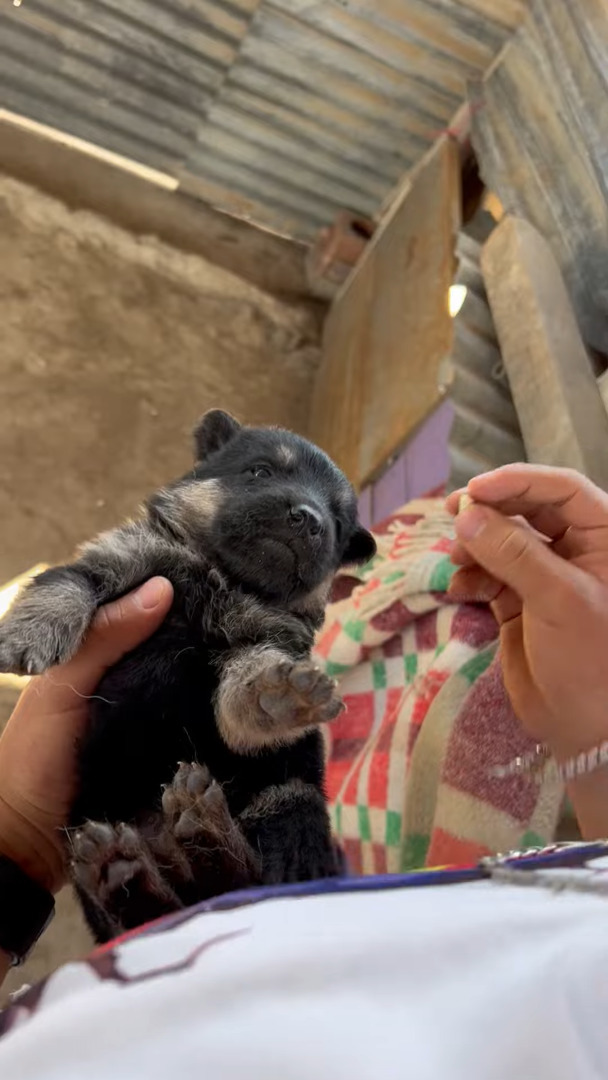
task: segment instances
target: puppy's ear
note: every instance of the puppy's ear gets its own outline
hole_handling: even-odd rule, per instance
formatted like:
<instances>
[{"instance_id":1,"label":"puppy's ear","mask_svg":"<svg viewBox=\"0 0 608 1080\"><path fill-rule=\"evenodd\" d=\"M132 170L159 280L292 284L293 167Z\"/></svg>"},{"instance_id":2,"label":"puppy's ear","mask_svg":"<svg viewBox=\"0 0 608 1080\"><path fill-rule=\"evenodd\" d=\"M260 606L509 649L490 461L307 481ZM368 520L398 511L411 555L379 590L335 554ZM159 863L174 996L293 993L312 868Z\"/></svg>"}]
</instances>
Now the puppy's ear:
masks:
<instances>
[{"instance_id":1,"label":"puppy's ear","mask_svg":"<svg viewBox=\"0 0 608 1080\"><path fill-rule=\"evenodd\" d=\"M198 423L194 431L194 440L196 460L201 461L227 444L240 430L241 426L234 418L224 411L215 409L207 412Z\"/></svg>"},{"instance_id":2,"label":"puppy's ear","mask_svg":"<svg viewBox=\"0 0 608 1080\"><path fill-rule=\"evenodd\" d=\"M376 553L376 543L371 533L361 526L357 526L349 541L346 549L342 558L342 565L357 564L362 564L370 560Z\"/></svg>"}]
</instances>

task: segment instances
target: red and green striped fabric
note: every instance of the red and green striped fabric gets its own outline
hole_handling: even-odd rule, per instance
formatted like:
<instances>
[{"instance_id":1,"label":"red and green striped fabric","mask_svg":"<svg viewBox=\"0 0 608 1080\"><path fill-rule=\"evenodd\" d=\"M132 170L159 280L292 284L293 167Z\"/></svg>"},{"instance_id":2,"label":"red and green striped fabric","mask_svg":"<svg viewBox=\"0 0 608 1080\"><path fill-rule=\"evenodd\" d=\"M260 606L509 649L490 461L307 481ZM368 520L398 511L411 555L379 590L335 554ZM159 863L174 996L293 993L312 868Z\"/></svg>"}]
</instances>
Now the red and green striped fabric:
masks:
<instances>
[{"instance_id":1,"label":"red and green striped fabric","mask_svg":"<svg viewBox=\"0 0 608 1080\"><path fill-rule=\"evenodd\" d=\"M367 873L401 872L423 866L472 863L485 854L551 842L558 820L563 794L558 784L526 777L492 780L491 769L530 748L507 701L496 657L498 629L487 606L452 604L445 594L453 571L449 556L450 521L439 499L421 499L407 505L376 532L380 550L375 559L355 575L344 575L336 582L336 595L317 643L317 659L339 682L348 709L328 730L329 751L327 781L335 830L342 840L352 870Z\"/></svg>"}]
</instances>

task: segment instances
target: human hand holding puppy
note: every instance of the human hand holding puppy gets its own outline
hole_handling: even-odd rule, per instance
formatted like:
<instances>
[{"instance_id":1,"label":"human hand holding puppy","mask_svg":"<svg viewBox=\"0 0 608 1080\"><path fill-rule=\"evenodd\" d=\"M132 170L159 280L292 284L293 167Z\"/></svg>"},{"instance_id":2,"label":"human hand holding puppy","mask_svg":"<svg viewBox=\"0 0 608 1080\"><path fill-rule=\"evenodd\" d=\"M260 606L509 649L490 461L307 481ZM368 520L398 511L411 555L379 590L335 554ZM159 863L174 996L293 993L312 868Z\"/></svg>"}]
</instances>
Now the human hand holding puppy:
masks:
<instances>
[{"instance_id":1,"label":"human hand holding puppy","mask_svg":"<svg viewBox=\"0 0 608 1080\"><path fill-rule=\"evenodd\" d=\"M167 579L157 577L149 580L138 589L99 610L83 645L72 660L33 680L24 691L0 740L0 853L12 859L31 877L51 892L57 892L65 880L65 848L62 829L66 825L76 782L77 743L87 721L90 699L104 673L124 655L150 636L160 626L171 605L174 590Z\"/></svg>"},{"instance_id":2,"label":"human hand holding puppy","mask_svg":"<svg viewBox=\"0 0 608 1080\"><path fill-rule=\"evenodd\" d=\"M457 540L451 557L461 568L453 578L450 590L454 597L490 603L500 627L501 657L505 685L520 722L529 735L546 744L560 762L600 744L608 737L608 495L575 471L515 464L471 480L466 491L474 503L458 513L461 491L449 496L447 507L455 516ZM604 770L575 780L570 791L581 827L587 837L608 836L608 779Z\"/></svg>"}]
</instances>

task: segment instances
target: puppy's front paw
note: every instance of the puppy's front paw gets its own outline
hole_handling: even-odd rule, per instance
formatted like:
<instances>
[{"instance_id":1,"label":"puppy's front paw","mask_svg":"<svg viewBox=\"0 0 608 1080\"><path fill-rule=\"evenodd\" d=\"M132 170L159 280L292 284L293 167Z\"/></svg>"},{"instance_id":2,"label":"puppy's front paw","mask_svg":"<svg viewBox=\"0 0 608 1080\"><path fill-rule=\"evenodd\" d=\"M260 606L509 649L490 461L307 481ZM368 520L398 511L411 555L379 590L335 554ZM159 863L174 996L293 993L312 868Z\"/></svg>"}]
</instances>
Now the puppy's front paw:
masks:
<instances>
[{"instance_id":1,"label":"puppy's front paw","mask_svg":"<svg viewBox=\"0 0 608 1080\"><path fill-rule=\"evenodd\" d=\"M256 680L259 705L262 711L283 727L290 728L303 728L335 719L344 708L333 680L323 672L311 660L293 661L285 659L265 669Z\"/></svg>"},{"instance_id":2,"label":"puppy's front paw","mask_svg":"<svg viewBox=\"0 0 608 1080\"><path fill-rule=\"evenodd\" d=\"M52 623L25 620L17 616L5 619L0 625L0 671L21 675L34 675L41 674L53 666L70 658L76 650L80 641L80 635L74 640L70 633L70 628L58 625L54 619Z\"/></svg>"},{"instance_id":3,"label":"puppy's front paw","mask_svg":"<svg viewBox=\"0 0 608 1080\"><path fill-rule=\"evenodd\" d=\"M23 675L41 674L48 669L71 658L77 650L87 629L94 611L93 597L85 585L77 580L46 583L40 579L28 587L9 612L0 622L0 671Z\"/></svg>"}]
</instances>

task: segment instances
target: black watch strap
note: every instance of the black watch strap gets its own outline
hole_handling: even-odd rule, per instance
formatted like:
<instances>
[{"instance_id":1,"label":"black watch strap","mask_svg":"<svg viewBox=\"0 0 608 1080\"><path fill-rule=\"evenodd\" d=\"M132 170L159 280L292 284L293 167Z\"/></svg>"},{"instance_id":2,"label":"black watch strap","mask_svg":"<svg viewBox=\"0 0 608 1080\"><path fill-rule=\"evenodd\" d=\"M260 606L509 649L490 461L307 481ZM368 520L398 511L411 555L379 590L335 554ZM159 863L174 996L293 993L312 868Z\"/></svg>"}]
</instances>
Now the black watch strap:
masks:
<instances>
[{"instance_id":1,"label":"black watch strap","mask_svg":"<svg viewBox=\"0 0 608 1080\"><path fill-rule=\"evenodd\" d=\"M21 963L27 956L36 942L48 925L54 913L55 906L52 894L30 878L17 864L7 857L0 855L0 948L12 958L13 965Z\"/></svg>"}]
</instances>

